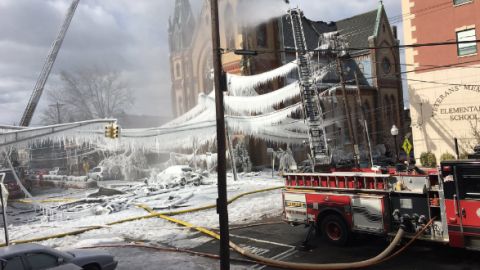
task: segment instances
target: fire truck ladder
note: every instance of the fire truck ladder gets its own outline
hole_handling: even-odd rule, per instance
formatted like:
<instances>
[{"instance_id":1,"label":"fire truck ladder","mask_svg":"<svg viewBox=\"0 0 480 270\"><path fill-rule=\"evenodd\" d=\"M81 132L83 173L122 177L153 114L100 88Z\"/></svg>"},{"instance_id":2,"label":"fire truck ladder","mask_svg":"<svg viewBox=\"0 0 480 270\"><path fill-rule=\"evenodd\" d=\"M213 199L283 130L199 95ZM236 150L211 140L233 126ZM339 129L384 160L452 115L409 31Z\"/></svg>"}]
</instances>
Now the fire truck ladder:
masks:
<instances>
[{"instance_id":1,"label":"fire truck ladder","mask_svg":"<svg viewBox=\"0 0 480 270\"><path fill-rule=\"evenodd\" d=\"M34 113L44 89L44 87L48 78L65 36L66 33L74 14L80 0L74 0L69 7L68 12L62 25L58 35L53 44L50 50L36 83L33 91L26 108L24 112L20 122L20 126L29 126Z\"/></svg>"},{"instance_id":2,"label":"fire truck ladder","mask_svg":"<svg viewBox=\"0 0 480 270\"><path fill-rule=\"evenodd\" d=\"M299 78L302 96L303 108L305 121L307 122L309 130L309 135L310 153L312 161L316 164L323 165L329 165L331 161L325 134L326 134L323 124L323 115L312 74L310 59L307 49L302 23L302 11L299 9L291 9L289 12L293 33L296 50Z\"/></svg>"}]
</instances>

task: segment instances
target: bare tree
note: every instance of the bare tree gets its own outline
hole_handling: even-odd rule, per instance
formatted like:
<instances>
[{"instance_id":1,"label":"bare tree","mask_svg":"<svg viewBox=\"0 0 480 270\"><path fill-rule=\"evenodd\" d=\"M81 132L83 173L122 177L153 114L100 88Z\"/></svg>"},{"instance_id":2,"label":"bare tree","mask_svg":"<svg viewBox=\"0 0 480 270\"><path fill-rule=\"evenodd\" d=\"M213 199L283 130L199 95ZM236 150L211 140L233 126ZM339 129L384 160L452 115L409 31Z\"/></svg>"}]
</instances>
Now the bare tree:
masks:
<instances>
[{"instance_id":1,"label":"bare tree","mask_svg":"<svg viewBox=\"0 0 480 270\"><path fill-rule=\"evenodd\" d=\"M472 134L475 139L476 143L476 144L480 144L480 120L478 119L476 119L475 122L470 121L471 131Z\"/></svg>"},{"instance_id":2,"label":"bare tree","mask_svg":"<svg viewBox=\"0 0 480 270\"><path fill-rule=\"evenodd\" d=\"M74 74L64 71L61 72L61 83L57 90L51 90L47 92L47 99L51 105L43 111L41 118L42 122L46 124L51 124L61 122L68 122L111 117L116 117L124 113L126 109L133 105L133 97L127 83L123 80L118 72L107 71L103 71L98 68L83 70ZM61 105L61 113L60 110L59 105Z\"/></svg>"}]
</instances>

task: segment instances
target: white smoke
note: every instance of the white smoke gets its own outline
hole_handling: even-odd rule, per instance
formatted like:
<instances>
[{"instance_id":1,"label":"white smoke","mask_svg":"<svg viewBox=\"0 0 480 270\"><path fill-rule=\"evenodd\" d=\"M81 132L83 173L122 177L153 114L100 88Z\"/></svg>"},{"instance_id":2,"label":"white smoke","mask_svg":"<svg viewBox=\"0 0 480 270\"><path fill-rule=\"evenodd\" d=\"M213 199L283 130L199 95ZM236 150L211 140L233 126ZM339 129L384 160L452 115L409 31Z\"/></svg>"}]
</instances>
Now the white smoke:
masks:
<instances>
[{"instance_id":1,"label":"white smoke","mask_svg":"<svg viewBox=\"0 0 480 270\"><path fill-rule=\"evenodd\" d=\"M240 23L247 26L254 27L260 24L265 23L272 19L285 15L289 7L284 0L263 0L257 1L247 0L239 1L237 9L237 13L238 23Z\"/></svg>"}]
</instances>

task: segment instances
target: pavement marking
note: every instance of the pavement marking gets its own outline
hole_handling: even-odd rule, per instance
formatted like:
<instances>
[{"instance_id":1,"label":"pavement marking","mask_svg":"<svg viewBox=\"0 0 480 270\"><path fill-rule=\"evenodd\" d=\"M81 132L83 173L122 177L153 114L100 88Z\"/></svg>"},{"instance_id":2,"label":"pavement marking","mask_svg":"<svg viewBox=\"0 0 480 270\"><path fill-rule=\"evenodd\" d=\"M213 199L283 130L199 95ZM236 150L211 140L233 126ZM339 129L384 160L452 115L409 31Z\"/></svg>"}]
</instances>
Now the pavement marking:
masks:
<instances>
[{"instance_id":1,"label":"pavement marking","mask_svg":"<svg viewBox=\"0 0 480 270\"><path fill-rule=\"evenodd\" d=\"M262 240L254 238L243 236L232 234L230 234L230 236L235 237L241 239L245 239L250 240L256 242L270 244L285 247L291 248L295 248L296 247L291 245L285 244L264 240Z\"/></svg>"},{"instance_id":2,"label":"pavement marking","mask_svg":"<svg viewBox=\"0 0 480 270\"><path fill-rule=\"evenodd\" d=\"M270 258L276 260L281 260L290 256L296 253L297 251L295 247L293 247L289 249ZM260 270L266 268L264 267L268 267L266 265L262 265L256 264L251 267L250 268L250 269L255 270Z\"/></svg>"}]
</instances>

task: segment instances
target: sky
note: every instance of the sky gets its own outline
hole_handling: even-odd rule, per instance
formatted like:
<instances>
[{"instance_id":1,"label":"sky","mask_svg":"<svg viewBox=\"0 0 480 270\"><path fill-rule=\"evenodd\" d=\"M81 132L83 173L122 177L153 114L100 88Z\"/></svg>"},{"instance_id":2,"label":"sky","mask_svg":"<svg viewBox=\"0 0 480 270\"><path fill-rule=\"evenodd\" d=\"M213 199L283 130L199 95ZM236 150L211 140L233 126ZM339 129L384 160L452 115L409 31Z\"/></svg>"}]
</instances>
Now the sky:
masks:
<instances>
[{"instance_id":1,"label":"sky","mask_svg":"<svg viewBox=\"0 0 480 270\"><path fill-rule=\"evenodd\" d=\"M123 80L127 81L135 98L135 103L127 112L131 114L172 117L172 110L170 92L170 75L168 37L168 19L173 13L175 0L80 0L79 4L46 86L46 91L52 91L59 87L59 73L63 71L74 72L95 67L113 70L120 73ZM11 125L19 122L33 89L51 45L59 30L71 0L0 0L0 125ZM253 17L263 21L276 14L280 15L290 7L300 7L309 19L327 21L338 20L375 9L379 5L377 0L290 0L289 7L280 0L245 0L252 2L252 9L255 13ZM384 3L388 16L393 19L401 15L401 0L385 0ZM39 124L39 115L43 109L50 105L45 92L33 119L34 126ZM190 0L197 15L204 0ZM401 23L396 19L394 25ZM273 6L277 12L271 12ZM400 39L402 33L399 27Z\"/></svg>"}]
</instances>

